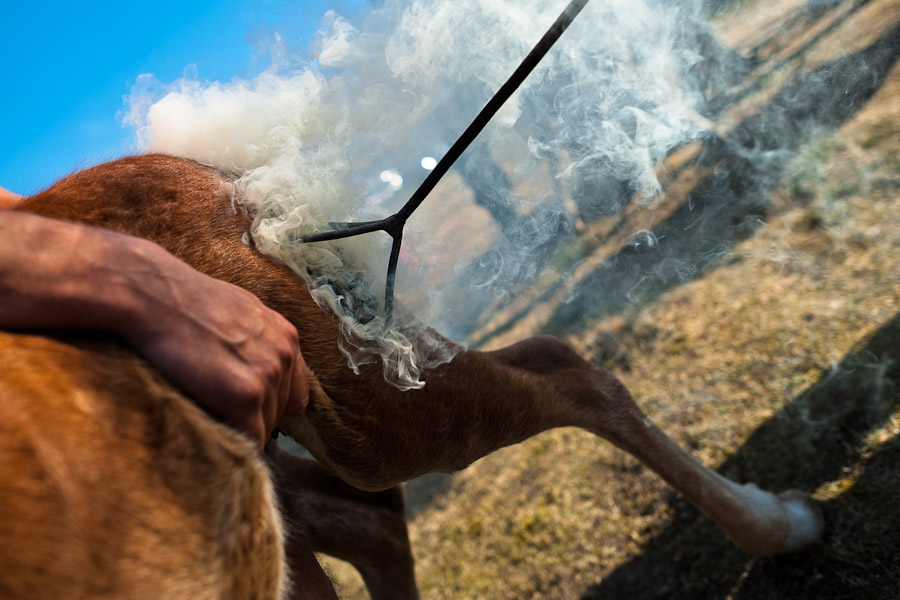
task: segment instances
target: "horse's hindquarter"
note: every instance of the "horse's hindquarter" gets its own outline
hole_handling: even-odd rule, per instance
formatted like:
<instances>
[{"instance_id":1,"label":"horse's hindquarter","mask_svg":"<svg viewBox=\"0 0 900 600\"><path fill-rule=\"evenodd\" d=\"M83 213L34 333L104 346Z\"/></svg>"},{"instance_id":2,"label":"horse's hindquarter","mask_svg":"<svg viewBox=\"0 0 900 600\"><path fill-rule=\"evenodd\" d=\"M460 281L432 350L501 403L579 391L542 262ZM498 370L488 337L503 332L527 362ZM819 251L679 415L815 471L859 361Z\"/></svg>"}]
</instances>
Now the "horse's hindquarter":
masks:
<instances>
[{"instance_id":1,"label":"horse's hindquarter","mask_svg":"<svg viewBox=\"0 0 900 600\"><path fill-rule=\"evenodd\" d=\"M44 598L277 598L281 579L281 535L267 474L247 440L207 417L132 355L108 342L66 343L45 337L0 332L0 540L0 597L7 599Z\"/></svg>"}]
</instances>

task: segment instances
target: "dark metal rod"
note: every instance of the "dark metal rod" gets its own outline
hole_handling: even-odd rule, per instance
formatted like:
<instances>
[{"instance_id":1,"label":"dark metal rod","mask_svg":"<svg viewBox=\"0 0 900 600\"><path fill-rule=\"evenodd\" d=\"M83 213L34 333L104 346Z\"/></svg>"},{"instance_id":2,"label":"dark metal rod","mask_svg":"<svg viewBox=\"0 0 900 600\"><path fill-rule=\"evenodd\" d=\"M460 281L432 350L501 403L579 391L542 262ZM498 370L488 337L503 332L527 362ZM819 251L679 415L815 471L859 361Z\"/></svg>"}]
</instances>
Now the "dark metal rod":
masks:
<instances>
[{"instance_id":1,"label":"dark metal rod","mask_svg":"<svg viewBox=\"0 0 900 600\"><path fill-rule=\"evenodd\" d=\"M397 266L402 242L402 227L400 231L394 236L390 254L386 280L384 307L385 323L390 323L392 316L393 301Z\"/></svg>"},{"instance_id":2,"label":"dark metal rod","mask_svg":"<svg viewBox=\"0 0 900 600\"><path fill-rule=\"evenodd\" d=\"M341 228L312 234L305 235L300 238L302 243L306 243L335 240L360 235L371 232L385 230L387 218L386 220L361 223L334 223Z\"/></svg>"},{"instance_id":3,"label":"dark metal rod","mask_svg":"<svg viewBox=\"0 0 900 600\"><path fill-rule=\"evenodd\" d=\"M301 236L301 242L306 243L341 239L376 231L384 231L390 234L393 240L389 262L385 292L385 307L386 323L391 317L396 270L401 243L403 227L408 219L505 102L523 82L584 7L589 0L572 0L519 66L483 108L400 210L391 216L379 221L335 223L329 224L337 229Z\"/></svg>"},{"instance_id":4,"label":"dark metal rod","mask_svg":"<svg viewBox=\"0 0 900 600\"><path fill-rule=\"evenodd\" d=\"M584 7L589 0L572 0L537 44L503 85L487 103L469 126L451 147L408 201L397 213L405 220L415 211L453 164L483 129L500 108L523 82Z\"/></svg>"}]
</instances>

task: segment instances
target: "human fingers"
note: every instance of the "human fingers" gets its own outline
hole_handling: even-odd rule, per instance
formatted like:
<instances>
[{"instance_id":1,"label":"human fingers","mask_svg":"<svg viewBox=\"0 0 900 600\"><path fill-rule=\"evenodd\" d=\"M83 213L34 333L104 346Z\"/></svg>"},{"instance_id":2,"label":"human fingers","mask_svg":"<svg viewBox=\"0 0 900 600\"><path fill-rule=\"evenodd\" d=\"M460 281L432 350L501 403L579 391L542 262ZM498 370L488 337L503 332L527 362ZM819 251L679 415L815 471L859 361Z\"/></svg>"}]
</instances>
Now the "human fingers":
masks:
<instances>
[{"instance_id":1,"label":"human fingers","mask_svg":"<svg viewBox=\"0 0 900 600\"><path fill-rule=\"evenodd\" d=\"M237 427L252 440L256 446L258 451L262 452L266 443L270 438L271 433L265 422L261 411L257 411L257 413L244 420L242 424Z\"/></svg>"},{"instance_id":2,"label":"human fingers","mask_svg":"<svg viewBox=\"0 0 900 600\"><path fill-rule=\"evenodd\" d=\"M302 353L298 350L291 379L291 386L289 399L285 409L284 414L291 415L297 415L302 413L306 408L309 402L309 373L304 359Z\"/></svg>"},{"instance_id":3,"label":"human fingers","mask_svg":"<svg viewBox=\"0 0 900 600\"><path fill-rule=\"evenodd\" d=\"M283 414L290 410L294 413L300 412L305 405L304 386L306 371L300 352L297 332L293 325L278 313L273 312L269 315L271 319L267 332L269 337L268 344L270 349L278 359L280 366L277 375L277 381L271 380L261 406L267 437L277 425ZM301 378L298 383L298 374ZM301 402L300 406L295 406Z\"/></svg>"}]
</instances>

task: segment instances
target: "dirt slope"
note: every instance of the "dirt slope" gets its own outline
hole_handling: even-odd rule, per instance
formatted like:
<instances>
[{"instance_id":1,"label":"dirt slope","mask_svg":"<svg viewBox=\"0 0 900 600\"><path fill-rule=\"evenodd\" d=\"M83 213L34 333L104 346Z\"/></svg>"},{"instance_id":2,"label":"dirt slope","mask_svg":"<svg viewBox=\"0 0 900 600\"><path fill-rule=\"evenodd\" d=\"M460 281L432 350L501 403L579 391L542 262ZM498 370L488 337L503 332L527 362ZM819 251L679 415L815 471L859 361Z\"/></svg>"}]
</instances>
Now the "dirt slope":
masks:
<instances>
[{"instance_id":1,"label":"dirt slope","mask_svg":"<svg viewBox=\"0 0 900 600\"><path fill-rule=\"evenodd\" d=\"M734 548L714 527L635 460L580 430L557 430L488 457L451 479L436 482L438 493L429 504L421 500L423 484L413 484L411 532L423 598L900 598L900 201L900 2L894 0L849 1L813 15L797 0L743 3L714 21L721 40L756 61L746 79L713 102L715 135L671 155L661 170L668 194L653 208L634 206L618 217L594 223L557 256L558 275L550 273L484 322L472 342L490 349L538 332L559 334L597 363L614 370L656 422L706 463L737 480L751 480L771 489L802 487L823 503L829 531L822 546L797 555L755 561ZM694 249L667 242L684 223L694 223L701 214L705 245ZM647 285L610 274L613 258L659 274ZM347 598L367 597L348 567L331 562ZM648 224L669 263L636 242L633 234ZM757 162L728 149L735 138L753 145ZM674 256L690 267L666 272ZM773 127L790 138L768 139Z\"/></svg>"}]
</instances>

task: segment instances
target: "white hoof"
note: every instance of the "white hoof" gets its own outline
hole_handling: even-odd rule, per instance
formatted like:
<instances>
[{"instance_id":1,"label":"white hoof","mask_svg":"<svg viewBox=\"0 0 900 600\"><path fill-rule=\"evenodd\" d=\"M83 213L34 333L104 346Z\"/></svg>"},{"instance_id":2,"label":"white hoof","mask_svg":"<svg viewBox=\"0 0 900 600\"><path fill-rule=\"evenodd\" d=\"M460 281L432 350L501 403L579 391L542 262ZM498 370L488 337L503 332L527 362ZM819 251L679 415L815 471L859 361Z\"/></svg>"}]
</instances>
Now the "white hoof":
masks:
<instances>
[{"instance_id":1,"label":"white hoof","mask_svg":"<svg viewBox=\"0 0 900 600\"><path fill-rule=\"evenodd\" d=\"M792 552L804 549L817 542L821 539L824 532L824 516L819 506L806 494L793 488L779 494L778 498L781 502L790 524L790 529L781 552Z\"/></svg>"}]
</instances>

